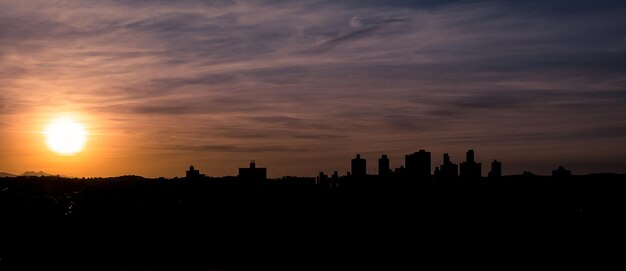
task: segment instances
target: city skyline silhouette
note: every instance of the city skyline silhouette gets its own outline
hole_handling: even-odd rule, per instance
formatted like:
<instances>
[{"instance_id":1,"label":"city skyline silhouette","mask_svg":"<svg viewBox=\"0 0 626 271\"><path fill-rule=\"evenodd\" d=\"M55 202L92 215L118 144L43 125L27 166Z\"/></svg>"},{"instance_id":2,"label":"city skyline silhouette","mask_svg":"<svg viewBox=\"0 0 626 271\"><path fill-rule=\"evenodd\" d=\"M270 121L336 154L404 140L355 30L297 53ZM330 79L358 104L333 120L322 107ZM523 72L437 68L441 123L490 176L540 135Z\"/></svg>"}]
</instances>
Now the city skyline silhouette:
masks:
<instances>
[{"instance_id":1,"label":"city skyline silhouette","mask_svg":"<svg viewBox=\"0 0 626 271\"><path fill-rule=\"evenodd\" d=\"M495 159L491 162L491 168L483 174L482 167L482 163L475 160L475 154L473 148L467 151L465 161L461 161L457 164L453 163L449 153L443 153L442 164L438 166L431 163L431 153L423 149L418 150L420 151L405 155L404 164L400 164L395 168L391 168L390 160L387 154L382 154L378 160L378 166L374 168L367 166L367 159L360 154L356 154L352 160L348 171L344 171L346 175L366 176L371 175L385 176L396 175L404 175L416 178L428 179L432 176L451 178L463 178L469 176L472 178L503 176L502 166L502 162ZM267 168L262 168L256 169L256 161L252 160L247 168L239 168L238 174L225 175L224 177L231 176L265 176L261 179L268 179ZM28 171L21 174L15 174L4 172L0 172L0 178L3 177L9 178L23 176L31 176L35 177L54 176L66 178L82 178L75 176L67 176L40 171ZM171 178L187 177L185 178L219 177L214 175L200 174L200 169L194 165L190 165L184 176L177 176ZM556 173L572 175L571 170L566 170L561 164L557 168L551 171L552 175ZM518 175L532 173L528 170L523 170L525 171L507 175ZM614 173L618 172L594 172L589 174ZM117 177L115 176L96 176L96 178L109 177ZM308 174L299 177L310 177L315 175ZM288 176L275 176L269 178L280 178ZM125 175L141 176L132 173ZM165 178L162 175L157 178ZM334 170L336 173L340 170Z\"/></svg>"},{"instance_id":2,"label":"city skyline silhouette","mask_svg":"<svg viewBox=\"0 0 626 271\"><path fill-rule=\"evenodd\" d=\"M0 232L9 233L0 246L0 266L4 270L32 270L44 268L61 268L65 270L107 270L121 268L140 270L245 270L267 268L282 270L357 269L375 266L382 268L405 268L437 263L453 267L460 263L446 260L450 257L468 257L481 266L490 262L479 257L487 252L494 256L506 247L506 257L523 257L510 251L531 249L551 254L554 247L544 248L536 246L548 240L560 240L557 247L581 252L589 250L588 244L600 230L607 232L605 225L623 225L617 222L625 207L626 174L608 174L575 175L565 167L558 167L547 177L526 172L516 175L500 175L507 163L492 159L489 168L481 168L482 162L475 159L476 150L468 150L464 161L457 161L443 153L443 163L430 173L427 169L432 157L427 150L419 150L405 156L407 166L369 174L363 170L369 161L358 153L349 162L353 168L345 174L320 172L316 177L285 176L281 178L268 178L263 164L253 160L246 166L240 168L237 176L211 177L190 165L184 178L146 178L139 176L124 176L104 178L79 178L55 176L17 176L0 178L0 212L10 223L0 224ZM504 242L499 247L458 252L458 248L471 248L471 242L492 243ZM417 247L397 246L398 242L421 244ZM377 162L388 166L387 156L382 154ZM383 262L370 261L361 257L375 257ZM284 258L298 259L298 263L291 263ZM355 258L346 258L348 253L356 253ZM330 257L332 264L318 257Z\"/></svg>"},{"instance_id":3,"label":"city skyline silhouette","mask_svg":"<svg viewBox=\"0 0 626 271\"><path fill-rule=\"evenodd\" d=\"M600 269L619 251L626 212L626 31L626 0L348 0L336 1L322 0L102 0L96 1L0 0L0 270L346 270L495 269L577 268Z\"/></svg>"}]
</instances>

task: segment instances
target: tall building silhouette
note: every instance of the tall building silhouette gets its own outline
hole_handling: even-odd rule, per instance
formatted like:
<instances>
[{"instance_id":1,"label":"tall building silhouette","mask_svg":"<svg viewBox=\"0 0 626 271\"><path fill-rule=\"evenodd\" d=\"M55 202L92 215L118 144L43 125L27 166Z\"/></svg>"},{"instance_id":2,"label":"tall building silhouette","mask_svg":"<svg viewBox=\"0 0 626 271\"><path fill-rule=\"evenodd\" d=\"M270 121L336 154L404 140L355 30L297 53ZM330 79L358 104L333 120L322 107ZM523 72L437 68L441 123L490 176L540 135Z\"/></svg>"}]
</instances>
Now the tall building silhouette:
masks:
<instances>
[{"instance_id":1,"label":"tall building silhouette","mask_svg":"<svg viewBox=\"0 0 626 271\"><path fill-rule=\"evenodd\" d=\"M488 174L489 177L492 178L498 178L502 176L501 169L502 166L500 161L494 160L493 160L491 164L491 170Z\"/></svg>"},{"instance_id":2,"label":"tall building silhouette","mask_svg":"<svg viewBox=\"0 0 626 271\"><path fill-rule=\"evenodd\" d=\"M360 155L361 154L357 154L355 158L351 160L351 172L353 176L366 176L367 172L366 165L366 159L362 159Z\"/></svg>"},{"instance_id":3,"label":"tall building silhouette","mask_svg":"<svg viewBox=\"0 0 626 271\"><path fill-rule=\"evenodd\" d=\"M448 153L444 153L443 156L443 164L439 167L436 175L441 178L448 179L454 179L458 178L458 165L451 162L450 157Z\"/></svg>"},{"instance_id":4,"label":"tall building silhouette","mask_svg":"<svg viewBox=\"0 0 626 271\"><path fill-rule=\"evenodd\" d=\"M241 179L246 180L252 180L259 181L266 180L267 178L267 169L265 168L257 168L255 162L256 161L251 161L250 166L249 168L239 168L239 173L238 177Z\"/></svg>"},{"instance_id":5,"label":"tall building silhouette","mask_svg":"<svg viewBox=\"0 0 626 271\"><path fill-rule=\"evenodd\" d=\"M460 177L463 179L477 179L481 178L482 174L481 167L481 163L476 163L474 159L474 151L472 150L468 150L466 156L466 161L460 164Z\"/></svg>"},{"instance_id":6,"label":"tall building silhouette","mask_svg":"<svg viewBox=\"0 0 626 271\"><path fill-rule=\"evenodd\" d=\"M390 162L387 155L383 154L381 157L378 161L378 166L379 176L387 176L391 174L390 166Z\"/></svg>"},{"instance_id":7,"label":"tall building silhouette","mask_svg":"<svg viewBox=\"0 0 626 271\"><path fill-rule=\"evenodd\" d=\"M319 174L316 179L317 183L318 184L322 186L330 186L330 180L328 176L328 175L323 172L319 172Z\"/></svg>"},{"instance_id":8,"label":"tall building silhouette","mask_svg":"<svg viewBox=\"0 0 626 271\"><path fill-rule=\"evenodd\" d=\"M409 177L417 178L422 179L429 179L431 175L431 153L424 150L420 150L412 154L405 155L405 162L406 172Z\"/></svg>"},{"instance_id":9,"label":"tall building silhouette","mask_svg":"<svg viewBox=\"0 0 626 271\"><path fill-rule=\"evenodd\" d=\"M186 178L191 179L195 178L204 177L204 175L202 174L200 174L199 170L196 170L192 164L189 168L190 169L186 171Z\"/></svg>"},{"instance_id":10,"label":"tall building silhouette","mask_svg":"<svg viewBox=\"0 0 626 271\"><path fill-rule=\"evenodd\" d=\"M340 178L338 172L339 171L334 171L332 176L331 179L331 188L335 188L339 187Z\"/></svg>"}]
</instances>

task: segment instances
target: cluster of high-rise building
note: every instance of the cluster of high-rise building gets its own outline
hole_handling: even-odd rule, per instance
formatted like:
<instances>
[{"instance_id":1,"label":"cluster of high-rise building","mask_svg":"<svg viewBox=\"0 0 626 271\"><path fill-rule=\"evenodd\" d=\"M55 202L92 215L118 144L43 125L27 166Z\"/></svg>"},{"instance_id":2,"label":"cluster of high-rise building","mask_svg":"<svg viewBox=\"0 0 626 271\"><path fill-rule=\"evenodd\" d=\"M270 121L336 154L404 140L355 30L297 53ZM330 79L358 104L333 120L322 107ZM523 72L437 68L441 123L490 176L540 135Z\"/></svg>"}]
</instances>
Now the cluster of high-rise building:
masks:
<instances>
[{"instance_id":1,"label":"cluster of high-rise building","mask_svg":"<svg viewBox=\"0 0 626 271\"><path fill-rule=\"evenodd\" d=\"M420 151L405 155L405 164L399 168L396 168L393 172L390 168L390 161L387 155L383 154L378 161L378 176L387 176L394 175L417 179L427 179L432 177L450 179L458 178L467 179L476 179L482 177L482 164L475 161L474 150L467 151L466 160L459 165L452 163L448 153L443 153L443 164L435 168L433 175L432 170L431 153L424 150L418 150ZM351 176L367 176L366 159L362 158L359 153L351 162ZM501 176L501 162L494 160L491 164L491 170L488 175L489 177L496 178Z\"/></svg>"},{"instance_id":2,"label":"cluster of high-rise building","mask_svg":"<svg viewBox=\"0 0 626 271\"><path fill-rule=\"evenodd\" d=\"M393 176L414 179L429 179L432 177L443 179L477 179L482 177L482 164L475 161L474 150L467 151L466 160L458 165L452 162L448 153L443 153L443 164L434 168L434 175L432 172L432 161L430 152L423 150L405 155L405 164L392 171L390 167L390 158L384 153L378 160L378 176L386 177ZM255 161L251 161L249 168L239 168L239 172L238 177L245 180L267 180L267 168L257 168ZM351 171L347 174L352 177L363 177L368 176L367 171L367 161L358 153L355 158L351 160ZM501 177L501 162L494 160L491 164L491 170L488 175L491 179ZM189 169L186 173L186 177L190 179L194 178L205 177L191 165ZM321 171L317 179L339 180L339 175L336 170L330 178Z\"/></svg>"},{"instance_id":3,"label":"cluster of high-rise building","mask_svg":"<svg viewBox=\"0 0 626 271\"><path fill-rule=\"evenodd\" d=\"M443 163L432 170L432 164L431 153L423 149L413 153L405 155L404 165L392 170L390 166L390 160L387 154L383 154L378 160L378 174L367 174L367 160L358 154L351 161L351 171L346 175L353 178L358 177L374 176L387 177L398 177L408 179L417 179L426 180L431 178L448 180L453 179L478 179L482 178L482 163L476 161L474 150L469 149L466 153L466 160L458 164L453 163L448 153L443 153ZM248 168L239 168L239 173L237 177L243 180L267 180L267 168L257 168L255 161L252 161ZM502 163L494 159L491 163L490 170L487 175L490 178L498 178L502 177ZM318 180L325 180L332 184L337 184L340 178L339 174L336 170L331 177L322 172L315 178ZM206 177L192 166L189 169L186 173L187 179L201 178ZM566 177L571 176L571 171L564 169L562 166L552 172L552 177Z\"/></svg>"}]
</instances>

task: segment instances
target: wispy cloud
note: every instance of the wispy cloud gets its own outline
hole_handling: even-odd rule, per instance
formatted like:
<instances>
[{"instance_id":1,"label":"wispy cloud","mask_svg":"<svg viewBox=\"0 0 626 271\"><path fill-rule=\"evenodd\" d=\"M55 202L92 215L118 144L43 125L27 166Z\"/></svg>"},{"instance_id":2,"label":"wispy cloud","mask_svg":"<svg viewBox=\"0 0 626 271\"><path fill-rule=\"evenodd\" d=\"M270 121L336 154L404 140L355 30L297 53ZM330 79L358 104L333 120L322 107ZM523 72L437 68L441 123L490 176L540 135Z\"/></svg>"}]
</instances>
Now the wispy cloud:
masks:
<instances>
[{"instance_id":1,"label":"wispy cloud","mask_svg":"<svg viewBox=\"0 0 626 271\"><path fill-rule=\"evenodd\" d=\"M121 130L141 129L143 137L130 143L149 153L153 146L167 146L172 159L209 159L206 153L232 153L244 160L255 152L275 153L276 174L311 174L338 161L320 159L340 152L414 150L418 145L440 150L490 149L489 155L502 160L513 159L510 149L500 152L488 144L515 144L519 152L527 151L524 146L549 146L552 138L573 144L604 144L625 139L622 131L626 124L625 95L626 49L623 36L626 32L625 6L617 2L544 1L508 2L480 1L263 1L56 1L1 1L0 6L0 115L4 124L16 128L10 117L20 114L37 114L72 107L98 117L106 126ZM327 150L306 156L307 172L293 172L281 165L281 152ZM197 154L176 153L176 146L197 146ZM526 165L516 164L509 167L516 171ZM119 145L115 151L123 154L125 146ZM148 136L165 132L170 136Z\"/></svg>"}]
</instances>

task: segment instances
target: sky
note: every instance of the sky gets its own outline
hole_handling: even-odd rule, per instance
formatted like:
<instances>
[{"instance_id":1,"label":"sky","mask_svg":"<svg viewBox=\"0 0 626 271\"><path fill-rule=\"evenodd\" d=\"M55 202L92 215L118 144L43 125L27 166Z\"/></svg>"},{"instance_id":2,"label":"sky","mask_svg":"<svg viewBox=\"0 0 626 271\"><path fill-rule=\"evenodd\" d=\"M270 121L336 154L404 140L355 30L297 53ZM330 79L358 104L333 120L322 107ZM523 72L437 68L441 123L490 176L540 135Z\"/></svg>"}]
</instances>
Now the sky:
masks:
<instances>
[{"instance_id":1,"label":"sky","mask_svg":"<svg viewBox=\"0 0 626 271\"><path fill-rule=\"evenodd\" d=\"M2 0L0 4L0 171L19 173L31 170L74 176L113 176L131 174L153 177L182 176L190 164L209 176L237 175L237 169L256 159L257 167L267 167L269 176L314 176L320 171L349 172L350 160L358 153L368 160L368 172L374 174L381 154L389 155L392 169L404 164L404 155L424 148L432 153L432 168L441 164L443 152L449 152L454 163L463 162L467 149L474 149L485 175L493 158L503 162L503 174L517 174L526 171L545 175L562 164L576 174L599 172L626 172L626 5L625 1L310 1L36 1ZM59 156L46 147L42 132L46 124L62 115L71 115L86 125L90 136L83 152L72 156Z\"/></svg>"}]
</instances>

